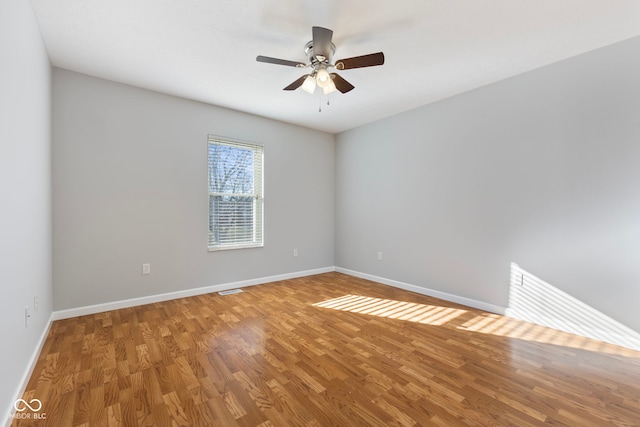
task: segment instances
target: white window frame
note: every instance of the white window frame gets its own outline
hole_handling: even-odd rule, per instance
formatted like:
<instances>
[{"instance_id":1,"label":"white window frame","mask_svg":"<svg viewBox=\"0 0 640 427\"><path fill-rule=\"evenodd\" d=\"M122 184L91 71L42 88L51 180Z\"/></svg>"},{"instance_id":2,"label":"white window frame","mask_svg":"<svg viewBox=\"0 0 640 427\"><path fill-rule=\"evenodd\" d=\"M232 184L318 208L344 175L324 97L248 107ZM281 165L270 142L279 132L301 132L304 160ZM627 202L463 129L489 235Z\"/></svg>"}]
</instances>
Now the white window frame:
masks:
<instances>
[{"instance_id":1,"label":"white window frame","mask_svg":"<svg viewBox=\"0 0 640 427\"><path fill-rule=\"evenodd\" d=\"M208 166L208 208L209 212L208 219L208 251L215 251L248 248L264 247L264 181L263 177L264 149L261 145L208 134L207 150ZM214 162L222 160L213 158L212 147L217 145L252 151L253 165L252 187L253 191L248 193L223 191L218 192L214 191L216 185L221 185L215 183L215 171ZM215 237L217 228L222 222L219 212L213 208L212 197L233 197L253 199L251 227L248 233L244 231L238 235L228 234L224 240L221 236L221 228L217 229L217 242ZM232 214L230 218L235 218Z\"/></svg>"}]
</instances>

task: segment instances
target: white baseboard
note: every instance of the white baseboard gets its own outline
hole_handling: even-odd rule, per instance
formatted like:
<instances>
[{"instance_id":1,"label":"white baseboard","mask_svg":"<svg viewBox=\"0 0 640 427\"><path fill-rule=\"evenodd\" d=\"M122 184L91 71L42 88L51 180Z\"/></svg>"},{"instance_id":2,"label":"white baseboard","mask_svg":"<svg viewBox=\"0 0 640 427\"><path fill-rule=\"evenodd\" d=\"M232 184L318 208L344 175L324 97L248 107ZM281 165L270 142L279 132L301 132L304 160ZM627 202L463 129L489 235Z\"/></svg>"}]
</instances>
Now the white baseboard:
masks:
<instances>
[{"instance_id":1,"label":"white baseboard","mask_svg":"<svg viewBox=\"0 0 640 427\"><path fill-rule=\"evenodd\" d=\"M391 286L451 302L475 308L489 312L504 315L507 308L467 298L423 287L405 283L381 277L339 267L336 267L334 271Z\"/></svg>"},{"instance_id":2,"label":"white baseboard","mask_svg":"<svg viewBox=\"0 0 640 427\"><path fill-rule=\"evenodd\" d=\"M209 286L136 298L57 311L53 312L51 321L64 319L142 305L216 292L262 284L325 273L334 271L425 295L483 310L494 313L506 315L506 308L499 306L427 288L393 280L344 268L331 266L322 268L295 272Z\"/></svg>"},{"instance_id":3,"label":"white baseboard","mask_svg":"<svg viewBox=\"0 0 640 427\"><path fill-rule=\"evenodd\" d=\"M336 271L334 266L317 269L295 272L222 284L202 287L179 291L117 301L75 308L65 310L55 311L52 315L54 320L58 320L108 311L148 304L210 293L262 284Z\"/></svg>"},{"instance_id":4,"label":"white baseboard","mask_svg":"<svg viewBox=\"0 0 640 427\"><path fill-rule=\"evenodd\" d=\"M15 412L14 402L21 398L25 391L29 380L37 363L39 356L47 337L53 321L53 312L49 318L33 352L30 358L26 369L18 383L18 388L15 393L14 397L10 403L10 407L8 412L8 420L5 426L9 427L12 423Z\"/></svg>"}]
</instances>

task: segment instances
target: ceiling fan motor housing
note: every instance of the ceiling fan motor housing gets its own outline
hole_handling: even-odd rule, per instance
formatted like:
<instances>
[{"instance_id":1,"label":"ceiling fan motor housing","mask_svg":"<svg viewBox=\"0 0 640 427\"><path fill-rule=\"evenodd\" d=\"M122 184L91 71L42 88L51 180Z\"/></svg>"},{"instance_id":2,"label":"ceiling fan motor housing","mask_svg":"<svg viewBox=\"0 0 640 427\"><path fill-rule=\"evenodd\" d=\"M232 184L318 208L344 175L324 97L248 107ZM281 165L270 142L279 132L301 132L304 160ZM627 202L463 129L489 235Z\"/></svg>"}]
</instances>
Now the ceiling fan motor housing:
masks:
<instances>
[{"instance_id":1,"label":"ceiling fan motor housing","mask_svg":"<svg viewBox=\"0 0 640 427\"><path fill-rule=\"evenodd\" d=\"M322 55L315 55L313 48L313 40L308 42L305 46L304 50L310 64L316 71L321 68L325 68L331 66L331 60L335 51L335 44L331 43L330 48L330 57L326 58Z\"/></svg>"}]
</instances>

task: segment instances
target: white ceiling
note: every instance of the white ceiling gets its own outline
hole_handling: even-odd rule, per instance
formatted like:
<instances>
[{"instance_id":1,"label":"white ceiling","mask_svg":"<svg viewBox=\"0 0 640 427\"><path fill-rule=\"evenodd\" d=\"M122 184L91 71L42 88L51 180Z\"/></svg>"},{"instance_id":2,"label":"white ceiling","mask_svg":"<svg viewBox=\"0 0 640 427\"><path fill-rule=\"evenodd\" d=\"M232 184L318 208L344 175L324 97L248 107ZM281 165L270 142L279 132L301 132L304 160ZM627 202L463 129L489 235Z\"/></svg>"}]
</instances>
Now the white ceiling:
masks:
<instances>
[{"instance_id":1,"label":"white ceiling","mask_svg":"<svg viewBox=\"0 0 640 427\"><path fill-rule=\"evenodd\" d=\"M139 87L221 106L329 132L336 133L626 39L640 35L640 1L634 0L314 0L31 0L53 65L59 67ZM357 87L347 94L333 93L330 97L331 105L318 110L321 96L308 94L300 89L290 93L281 89L307 72L300 69L256 62L256 56L260 55L305 62L304 45L311 40L311 26L322 26L334 30L335 59L383 51L387 60L384 66L341 71L340 75Z\"/></svg>"}]
</instances>

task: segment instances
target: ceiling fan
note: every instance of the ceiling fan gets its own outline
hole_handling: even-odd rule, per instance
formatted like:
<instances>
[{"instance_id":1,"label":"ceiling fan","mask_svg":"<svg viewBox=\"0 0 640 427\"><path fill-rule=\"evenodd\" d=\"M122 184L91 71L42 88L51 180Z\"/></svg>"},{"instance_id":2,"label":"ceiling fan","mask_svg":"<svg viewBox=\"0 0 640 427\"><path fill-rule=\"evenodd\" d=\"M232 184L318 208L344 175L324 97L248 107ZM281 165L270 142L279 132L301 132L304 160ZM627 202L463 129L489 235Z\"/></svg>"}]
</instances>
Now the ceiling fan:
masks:
<instances>
[{"instance_id":1,"label":"ceiling fan","mask_svg":"<svg viewBox=\"0 0 640 427\"><path fill-rule=\"evenodd\" d=\"M311 68L312 72L301 77L282 90L294 90L300 87L308 93L314 93L316 87L320 87L325 95L337 90L345 94L355 87L335 72L329 73L328 69L344 70L381 65L384 65L384 54L381 52L338 60L332 63L332 57L335 52L335 46L332 42L333 31L322 27L313 26L312 31L313 39L306 44L304 49L308 59L308 63L285 60L260 55L255 59L259 62L302 68Z\"/></svg>"}]
</instances>

